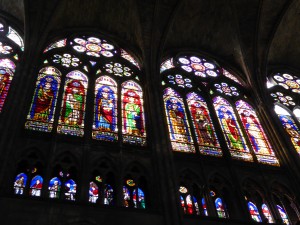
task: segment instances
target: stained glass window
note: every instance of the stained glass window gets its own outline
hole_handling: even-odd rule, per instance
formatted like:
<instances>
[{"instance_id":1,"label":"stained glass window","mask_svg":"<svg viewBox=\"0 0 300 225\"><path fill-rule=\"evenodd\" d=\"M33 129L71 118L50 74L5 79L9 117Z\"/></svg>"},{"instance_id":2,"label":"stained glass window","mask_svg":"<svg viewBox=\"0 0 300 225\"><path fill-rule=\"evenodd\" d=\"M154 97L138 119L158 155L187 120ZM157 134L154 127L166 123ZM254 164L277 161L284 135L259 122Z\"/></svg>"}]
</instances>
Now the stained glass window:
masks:
<instances>
[{"instance_id":1,"label":"stained glass window","mask_svg":"<svg viewBox=\"0 0 300 225\"><path fill-rule=\"evenodd\" d=\"M293 110L293 113L299 122L300 124L300 109L298 108L297 108Z\"/></svg>"},{"instance_id":2,"label":"stained glass window","mask_svg":"<svg viewBox=\"0 0 300 225\"><path fill-rule=\"evenodd\" d=\"M220 68L215 65L215 63L206 59L195 56L183 56L178 58L178 63L181 67L181 68L187 72L192 73L196 76L203 77L215 77L219 76L220 70Z\"/></svg>"},{"instance_id":3,"label":"stained glass window","mask_svg":"<svg viewBox=\"0 0 300 225\"><path fill-rule=\"evenodd\" d=\"M221 97L218 96L213 99L213 103L218 116L219 121L229 149L231 154L233 158L241 159L247 161L253 161L252 157L246 144L246 142L244 137L242 133L238 122L236 116L232 107L228 101Z\"/></svg>"},{"instance_id":4,"label":"stained glass window","mask_svg":"<svg viewBox=\"0 0 300 225\"><path fill-rule=\"evenodd\" d=\"M184 214L188 214L193 215L191 214L200 215L200 211L198 203L196 197L192 196L188 191L186 187L182 186L181 185L179 189L180 195L181 205L184 212Z\"/></svg>"},{"instance_id":5,"label":"stained glass window","mask_svg":"<svg viewBox=\"0 0 300 225\"><path fill-rule=\"evenodd\" d=\"M61 109L60 116L57 129L58 133L64 134L68 134L76 136L83 136L84 132L84 128L85 106L86 96L88 81L86 75L79 71L73 71L66 75L65 85L62 104Z\"/></svg>"},{"instance_id":6,"label":"stained glass window","mask_svg":"<svg viewBox=\"0 0 300 225\"><path fill-rule=\"evenodd\" d=\"M184 103L182 97L177 92L170 88L165 89L163 97L165 108L169 130L169 132L173 151L190 152L195 152L195 150L192 139L189 125L186 114L185 109Z\"/></svg>"},{"instance_id":7,"label":"stained glass window","mask_svg":"<svg viewBox=\"0 0 300 225\"><path fill-rule=\"evenodd\" d=\"M77 190L77 186L74 180L72 179L70 179L65 182L65 199L68 200L75 201L76 192Z\"/></svg>"},{"instance_id":8,"label":"stained glass window","mask_svg":"<svg viewBox=\"0 0 300 225\"><path fill-rule=\"evenodd\" d=\"M140 67L136 60L129 54L123 49L121 49L121 57L122 57L127 60L139 69L140 69Z\"/></svg>"},{"instance_id":9,"label":"stained glass window","mask_svg":"<svg viewBox=\"0 0 300 225\"><path fill-rule=\"evenodd\" d=\"M188 105L191 115L193 124L199 147L199 149L202 154L222 156L222 152L220 148L220 145L216 136L215 130L210 117L208 108L203 98L194 92L187 94L187 101Z\"/></svg>"},{"instance_id":10,"label":"stained glass window","mask_svg":"<svg viewBox=\"0 0 300 225\"><path fill-rule=\"evenodd\" d=\"M64 39L57 41L49 45L44 51L44 53L49 52L47 51L51 50L55 48L59 48L67 46L66 45L66 43L67 39Z\"/></svg>"},{"instance_id":11,"label":"stained glass window","mask_svg":"<svg viewBox=\"0 0 300 225\"><path fill-rule=\"evenodd\" d=\"M30 110L27 119L25 126L28 129L47 132L51 132L53 127L55 110L57 98L61 80L61 73L54 67L46 67L41 69L38 76L34 93Z\"/></svg>"},{"instance_id":12,"label":"stained glass window","mask_svg":"<svg viewBox=\"0 0 300 225\"><path fill-rule=\"evenodd\" d=\"M299 155L300 155L300 131L298 127L293 119L291 115L288 111L281 107L277 105L275 105L275 111L279 117L280 120L283 126L290 138L292 143Z\"/></svg>"},{"instance_id":13,"label":"stained glass window","mask_svg":"<svg viewBox=\"0 0 300 225\"><path fill-rule=\"evenodd\" d=\"M206 202L205 198L202 198L201 202L202 204L203 212L205 216L208 216L208 212L206 204Z\"/></svg>"},{"instance_id":14,"label":"stained glass window","mask_svg":"<svg viewBox=\"0 0 300 225\"><path fill-rule=\"evenodd\" d=\"M258 222L262 222L260 215L257 208L255 204L251 202L248 202L248 209L251 217L254 221Z\"/></svg>"},{"instance_id":15,"label":"stained glass window","mask_svg":"<svg viewBox=\"0 0 300 225\"><path fill-rule=\"evenodd\" d=\"M175 67L173 63L173 58L169 58L171 59L168 59L161 64L160 72L162 73L163 72L166 70L168 70Z\"/></svg>"},{"instance_id":16,"label":"stained glass window","mask_svg":"<svg viewBox=\"0 0 300 225\"><path fill-rule=\"evenodd\" d=\"M281 217L281 219L284 221L282 222L288 225L290 224L289 219L284 209L284 208L279 205L276 205L279 213Z\"/></svg>"},{"instance_id":17,"label":"stained glass window","mask_svg":"<svg viewBox=\"0 0 300 225\"><path fill-rule=\"evenodd\" d=\"M265 218L267 218L268 219L268 223L274 223L274 221L267 205L266 204L262 204L262 213L264 214Z\"/></svg>"},{"instance_id":18,"label":"stained glass window","mask_svg":"<svg viewBox=\"0 0 300 225\"><path fill-rule=\"evenodd\" d=\"M43 178L39 175L37 175L33 177L30 184L30 195L33 196L39 196L37 197L41 196L41 192L43 184Z\"/></svg>"},{"instance_id":19,"label":"stained glass window","mask_svg":"<svg viewBox=\"0 0 300 225\"><path fill-rule=\"evenodd\" d=\"M24 194L24 190L27 182L27 175L25 173L21 173L17 175L14 182L14 193L18 195L22 195Z\"/></svg>"},{"instance_id":20,"label":"stained glass window","mask_svg":"<svg viewBox=\"0 0 300 225\"><path fill-rule=\"evenodd\" d=\"M107 76L101 76L96 80L95 93L94 114L95 116L93 126L93 132L92 134L93 138L99 140L114 141L118 140L117 114L117 83L111 78Z\"/></svg>"},{"instance_id":21,"label":"stained glass window","mask_svg":"<svg viewBox=\"0 0 300 225\"><path fill-rule=\"evenodd\" d=\"M114 203L114 191L111 185L107 184L106 184L104 189L104 193L103 204L106 205L113 205Z\"/></svg>"},{"instance_id":22,"label":"stained glass window","mask_svg":"<svg viewBox=\"0 0 300 225\"><path fill-rule=\"evenodd\" d=\"M21 55L24 48L23 40L16 30L11 27L6 25L5 23L1 23L0 32L0 40L1 38L0 45L0 112L2 111L5 101L9 91L10 85L14 75L16 67L16 63L18 62L20 53Z\"/></svg>"},{"instance_id":23,"label":"stained glass window","mask_svg":"<svg viewBox=\"0 0 300 225\"><path fill-rule=\"evenodd\" d=\"M300 93L300 78L297 77L286 73L276 73L278 74L274 74L273 77L272 77L276 84L280 85L281 86L286 89L288 89L295 93Z\"/></svg>"},{"instance_id":24,"label":"stained glass window","mask_svg":"<svg viewBox=\"0 0 300 225\"><path fill-rule=\"evenodd\" d=\"M221 198L220 199L219 197L215 199L215 205L218 217L221 218L227 218L226 214L225 207Z\"/></svg>"},{"instance_id":25,"label":"stained glass window","mask_svg":"<svg viewBox=\"0 0 300 225\"><path fill-rule=\"evenodd\" d=\"M146 208L145 197L144 191L139 187L136 184L133 179L128 179L127 178L126 183L123 187L123 206L127 207L144 209Z\"/></svg>"},{"instance_id":26,"label":"stained glass window","mask_svg":"<svg viewBox=\"0 0 300 225\"><path fill-rule=\"evenodd\" d=\"M99 192L98 185L94 182L90 182L89 193L89 202L94 203L96 203L99 196Z\"/></svg>"},{"instance_id":27,"label":"stained glass window","mask_svg":"<svg viewBox=\"0 0 300 225\"><path fill-rule=\"evenodd\" d=\"M223 75L227 77L237 83L241 85L242 85L240 81L232 74L223 68Z\"/></svg>"},{"instance_id":28,"label":"stained glass window","mask_svg":"<svg viewBox=\"0 0 300 225\"><path fill-rule=\"evenodd\" d=\"M135 82L130 80L123 83L122 86L121 100L122 102L122 123L123 143L129 143L141 145L145 145L146 139L145 125L143 105L143 93L141 87Z\"/></svg>"},{"instance_id":29,"label":"stained glass window","mask_svg":"<svg viewBox=\"0 0 300 225\"><path fill-rule=\"evenodd\" d=\"M61 184L62 184L60 179L58 177L54 177L50 180L48 190L49 188L49 198L60 198L61 188Z\"/></svg>"},{"instance_id":30,"label":"stained glass window","mask_svg":"<svg viewBox=\"0 0 300 225\"><path fill-rule=\"evenodd\" d=\"M236 108L238 112L251 144L253 150L256 155L258 161L263 163L272 164L278 165L279 164L277 159L276 158L268 140L263 129L257 116L254 110L249 104L242 100L240 100L236 102Z\"/></svg>"}]
</instances>

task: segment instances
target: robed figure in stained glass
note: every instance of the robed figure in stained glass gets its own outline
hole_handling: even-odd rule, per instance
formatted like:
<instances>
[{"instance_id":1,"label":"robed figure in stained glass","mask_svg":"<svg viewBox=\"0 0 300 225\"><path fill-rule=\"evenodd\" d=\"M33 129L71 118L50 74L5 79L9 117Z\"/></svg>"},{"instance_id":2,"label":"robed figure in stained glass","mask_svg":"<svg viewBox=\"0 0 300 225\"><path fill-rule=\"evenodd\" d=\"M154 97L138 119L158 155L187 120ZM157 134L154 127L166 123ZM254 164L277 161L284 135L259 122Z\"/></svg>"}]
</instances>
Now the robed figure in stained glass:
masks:
<instances>
[{"instance_id":1,"label":"robed figure in stained glass","mask_svg":"<svg viewBox=\"0 0 300 225\"><path fill-rule=\"evenodd\" d=\"M262 128L255 115L253 115L250 111L245 109L240 114L242 122L244 126L249 137L251 143L255 152L267 154L272 154L271 150L266 142L262 129Z\"/></svg>"},{"instance_id":2,"label":"robed figure in stained glass","mask_svg":"<svg viewBox=\"0 0 300 225\"><path fill-rule=\"evenodd\" d=\"M116 108L116 97L114 91L109 86L105 85L99 88L96 96L95 115L95 125L97 129L104 131L115 131L116 121L115 112L114 112Z\"/></svg>"},{"instance_id":3,"label":"robed figure in stained glass","mask_svg":"<svg viewBox=\"0 0 300 225\"><path fill-rule=\"evenodd\" d=\"M0 68L0 112L4 103L9 87L10 83L10 79L11 75L12 74L8 73L8 69L2 68Z\"/></svg>"},{"instance_id":4,"label":"robed figure in stained glass","mask_svg":"<svg viewBox=\"0 0 300 225\"><path fill-rule=\"evenodd\" d=\"M191 140L187 140L187 136L189 136L189 130L188 132L186 121L185 114L182 103L175 98L171 98L166 101L166 107L171 130L171 135L173 140L184 141L189 141Z\"/></svg>"},{"instance_id":5,"label":"robed figure in stained glass","mask_svg":"<svg viewBox=\"0 0 300 225\"><path fill-rule=\"evenodd\" d=\"M230 147L231 148L239 150L244 150L243 142L240 135L239 130L237 126L236 122L234 119L234 117L231 111L224 106L221 106L218 110L218 115L220 119L221 123L222 126L225 132L227 138L229 139Z\"/></svg>"},{"instance_id":6,"label":"robed figure in stained glass","mask_svg":"<svg viewBox=\"0 0 300 225\"><path fill-rule=\"evenodd\" d=\"M290 117L290 116L283 115L279 115L279 117L286 131L289 135L294 146L297 152L300 154L300 135L299 131L296 126L294 122Z\"/></svg>"},{"instance_id":7,"label":"robed figure in stained glass","mask_svg":"<svg viewBox=\"0 0 300 225\"><path fill-rule=\"evenodd\" d=\"M39 121L47 122L51 121L51 120L53 116L55 104L57 93L58 87L58 83L56 79L52 76L48 75L46 76L45 76L40 79L36 89L34 97L30 114L30 119L33 119Z\"/></svg>"},{"instance_id":8,"label":"robed figure in stained glass","mask_svg":"<svg viewBox=\"0 0 300 225\"><path fill-rule=\"evenodd\" d=\"M123 117L124 121L124 128L126 132L126 134L139 135L143 135L144 131L143 122L142 109L140 97L134 90L127 90L124 94L123 105L124 103L124 113Z\"/></svg>"},{"instance_id":9,"label":"robed figure in stained glass","mask_svg":"<svg viewBox=\"0 0 300 225\"><path fill-rule=\"evenodd\" d=\"M203 106L198 102L193 102L195 103L191 104L190 109L196 127L196 131L199 137L199 144L204 145L216 146L216 142L213 137L214 137L213 129L211 125L210 119L207 111L205 107Z\"/></svg>"},{"instance_id":10,"label":"robed figure in stained glass","mask_svg":"<svg viewBox=\"0 0 300 225\"><path fill-rule=\"evenodd\" d=\"M65 94L63 101L63 106L61 118L62 122L69 125L79 126L82 124L83 120L84 107L85 91L83 84L78 80L70 80L72 81L68 82L66 87Z\"/></svg>"}]
</instances>

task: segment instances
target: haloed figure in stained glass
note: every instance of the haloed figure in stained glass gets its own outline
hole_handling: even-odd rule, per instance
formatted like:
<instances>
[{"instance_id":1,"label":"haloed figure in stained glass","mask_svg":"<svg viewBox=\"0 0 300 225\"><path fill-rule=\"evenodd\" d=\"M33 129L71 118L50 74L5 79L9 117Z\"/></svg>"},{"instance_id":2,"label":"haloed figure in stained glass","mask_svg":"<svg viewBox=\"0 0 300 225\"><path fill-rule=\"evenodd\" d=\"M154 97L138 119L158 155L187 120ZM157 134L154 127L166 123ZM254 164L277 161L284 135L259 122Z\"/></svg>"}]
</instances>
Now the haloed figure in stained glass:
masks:
<instances>
[{"instance_id":1,"label":"haloed figure in stained glass","mask_svg":"<svg viewBox=\"0 0 300 225\"><path fill-rule=\"evenodd\" d=\"M288 117L290 116L280 115L279 117L286 131L289 135L294 146L298 153L300 153L300 134L297 130L296 126L293 121Z\"/></svg>"},{"instance_id":2,"label":"haloed figure in stained glass","mask_svg":"<svg viewBox=\"0 0 300 225\"><path fill-rule=\"evenodd\" d=\"M239 131L237 127L236 121L235 121L231 111L226 108L225 106L221 106L218 111L219 111L218 114L220 119L222 123L222 125L225 131L227 136L230 141L229 142L231 146L230 147L234 149L241 150L243 151L244 150L243 143L240 137Z\"/></svg>"},{"instance_id":3,"label":"haloed figure in stained glass","mask_svg":"<svg viewBox=\"0 0 300 225\"><path fill-rule=\"evenodd\" d=\"M134 91L133 90L129 90L124 93L124 110L125 108L124 114L125 112L124 119L124 123L125 129L127 134L140 135L143 133L143 125L142 116L141 103L139 95Z\"/></svg>"},{"instance_id":4,"label":"haloed figure in stained glass","mask_svg":"<svg viewBox=\"0 0 300 225\"><path fill-rule=\"evenodd\" d=\"M58 88L58 82L51 76L46 76L42 78L41 78L37 86L33 101L33 102L30 114L30 118L39 121L48 122L52 120L54 110L56 97Z\"/></svg>"},{"instance_id":5,"label":"haloed figure in stained glass","mask_svg":"<svg viewBox=\"0 0 300 225\"><path fill-rule=\"evenodd\" d=\"M65 94L64 99L64 101L62 113L62 121L66 124L72 125L79 126L81 125L83 120L84 104L84 96L85 94L84 87L79 80L71 80L67 85Z\"/></svg>"},{"instance_id":6,"label":"haloed figure in stained glass","mask_svg":"<svg viewBox=\"0 0 300 225\"><path fill-rule=\"evenodd\" d=\"M213 129L210 124L210 120L209 119L207 110L197 102L195 102L195 103L191 105L191 113L195 122L196 130L200 138L200 144L205 145L209 145L214 146L216 145L215 141L213 137L214 136L213 131Z\"/></svg>"},{"instance_id":7,"label":"haloed figure in stained glass","mask_svg":"<svg viewBox=\"0 0 300 225\"><path fill-rule=\"evenodd\" d=\"M172 135L174 140L185 141L187 141L187 135L186 137L187 132L186 127L187 127L185 123L185 116L182 104L175 98L169 98L171 99L167 100L166 105L167 110L169 119L170 120L171 132Z\"/></svg>"},{"instance_id":8,"label":"haloed figure in stained glass","mask_svg":"<svg viewBox=\"0 0 300 225\"><path fill-rule=\"evenodd\" d=\"M114 131L115 127L116 121L113 121L116 119L114 115L115 115L114 109L116 108L115 95L113 91L110 87L105 85L98 89L98 92L96 96L96 100L95 119L96 123L95 124L97 129L104 131Z\"/></svg>"},{"instance_id":9,"label":"haloed figure in stained glass","mask_svg":"<svg viewBox=\"0 0 300 225\"><path fill-rule=\"evenodd\" d=\"M272 153L266 142L264 137L263 132L261 129L261 127L255 116L248 110L243 110L241 113L241 119L244 126L249 137L254 150L257 152L268 154L272 154Z\"/></svg>"}]
</instances>

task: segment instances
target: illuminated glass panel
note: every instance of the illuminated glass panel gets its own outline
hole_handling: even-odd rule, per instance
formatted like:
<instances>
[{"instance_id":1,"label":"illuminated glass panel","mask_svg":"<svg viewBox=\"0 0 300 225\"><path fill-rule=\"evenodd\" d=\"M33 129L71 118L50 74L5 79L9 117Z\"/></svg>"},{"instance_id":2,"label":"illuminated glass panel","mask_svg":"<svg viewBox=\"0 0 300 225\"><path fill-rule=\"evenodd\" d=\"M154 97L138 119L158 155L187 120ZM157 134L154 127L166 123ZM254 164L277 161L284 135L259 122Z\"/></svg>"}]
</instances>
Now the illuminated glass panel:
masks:
<instances>
[{"instance_id":1,"label":"illuminated glass panel","mask_svg":"<svg viewBox=\"0 0 300 225\"><path fill-rule=\"evenodd\" d=\"M244 101L240 100L236 102L236 108L238 112L251 144L253 150L257 157L258 161L263 163L279 165L278 160L277 160L269 142L262 127L254 109L247 103Z\"/></svg>"},{"instance_id":2,"label":"illuminated glass panel","mask_svg":"<svg viewBox=\"0 0 300 225\"><path fill-rule=\"evenodd\" d=\"M122 125L123 143L129 143L137 145L145 145L146 139L145 125L143 105L143 93L141 88L136 82L132 81L127 81L122 84L121 98L122 104Z\"/></svg>"},{"instance_id":3,"label":"illuminated glass panel","mask_svg":"<svg viewBox=\"0 0 300 225\"><path fill-rule=\"evenodd\" d=\"M262 211L266 219L267 218L268 219L268 223L274 223L274 221L270 212L269 209L266 204L262 204Z\"/></svg>"},{"instance_id":4,"label":"illuminated glass panel","mask_svg":"<svg viewBox=\"0 0 300 225\"><path fill-rule=\"evenodd\" d=\"M248 202L248 209L251 217L254 221L258 222L262 222L262 221L257 208L255 204L251 202Z\"/></svg>"},{"instance_id":5,"label":"illuminated glass panel","mask_svg":"<svg viewBox=\"0 0 300 225\"><path fill-rule=\"evenodd\" d=\"M96 80L95 93L94 112L95 114L93 126L92 137L97 140L114 141L118 140L117 114L117 83L111 78L107 76L101 76Z\"/></svg>"},{"instance_id":6,"label":"illuminated glass panel","mask_svg":"<svg viewBox=\"0 0 300 225\"><path fill-rule=\"evenodd\" d=\"M187 214L194 214L193 204L191 195L187 195L186 198L186 202Z\"/></svg>"},{"instance_id":7,"label":"illuminated glass panel","mask_svg":"<svg viewBox=\"0 0 300 225\"><path fill-rule=\"evenodd\" d=\"M133 75L133 74L132 70L128 67L119 63L110 62L110 63L105 64L104 68L106 72L111 73L109 74L114 74L116 76L124 77L123 76L129 77Z\"/></svg>"},{"instance_id":8,"label":"illuminated glass panel","mask_svg":"<svg viewBox=\"0 0 300 225\"><path fill-rule=\"evenodd\" d=\"M69 180L65 182L65 199L68 200L75 201L76 192L77 188L77 186L74 180L70 179Z\"/></svg>"},{"instance_id":9,"label":"illuminated glass panel","mask_svg":"<svg viewBox=\"0 0 300 225\"><path fill-rule=\"evenodd\" d=\"M283 126L290 138L292 143L296 150L299 155L300 155L300 133L299 128L298 128L289 112L277 105L275 107L275 111L279 117L280 120Z\"/></svg>"},{"instance_id":10,"label":"illuminated glass panel","mask_svg":"<svg viewBox=\"0 0 300 225\"><path fill-rule=\"evenodd\" d=\"M89 193L89 202L94 203L96 203L97 200L99 195L97 194L99 193L98 186L95 182L90 182Z\"/></svg>"},{"instance_id":11,"label":"illuminated glass panel","mask_svg":"<svg viewBox=\"0 0 300 225\"><path fill-rule=\"evenodd\" d=\"M187 78L186 76L179 74L175 74L177 75L167 75L168 81L171 84L181 88L191 88L193 87L191 81L192 83L191 79Z\"/></svg>"},{"instance_id":12,"label":"illuminated glass panel","mask_svg":"<svg viewBox=\"0 0 300 225\"><path fill-rule=\"evenodd\" d=\"M164 96L163 94L166 115L168 124L170 138L171 140L172 148L174 151L189 152L195 153L195 150L188 122L187 119L183 100L180 95L171 88L164 89Z\"/></svg>"},{"instance_id":13,"label":"illuminated glass panel","mask_svg":"<svg viewBox=\"0 0 300 225\"><path fill-rule=\"evenodd\" d=\"M39 175L37 175L33 177L30 184L30 195L33 196L41 196L41 192L43 184L43 178Z\"/></svg>"},{"instance_id":14,"label":"illuminated glass panel","mask_svg":"<svg viewBox=\"0 0 300 225\"><path fill-rule=\"evenodd\" d=\"M22 195L24 194L24 190L27 182L27 175L25 173L21 173L17 175L14 182L14 193L18 195Z\"/></svg>"},{"instance_id":15,"label":"illuminated glass panel","mask_svg":"<svg viewBox=\"0 0 300 225\"><path fill-rule=\"evenodd\" d=\"M122 57L130 62L139 69L140 69L140 67L138 63L130 54L125 51L126 50L121 49L121 57Z\"/></svg>"},{"instance_id":16,"label":"illuminated glass panel","mask_svg":"<svg viewBox=\"0 0 300 225\"><path fill-rule=\"evenodd\" d=\"M234 81L239 84L242 85L240 81L233 75L223 68L223 75Z\"/></svg>"},{"instance_id":17,"label":"illuminated glass panel","mask_svg":"<svg viewBox=\"0 0 300 225\"><path fill-rule=\"evenodd\" d=\"M296 93L300 93L300 79L298 77L290 75L290 74L283 73L278 73L274 75L273 76L273 80L279 85L280 85L286 89L288 89Z\"/></svg>"},{"instance_id":18,"label":"illuminated glass panel","mask_svg":"<svg viewBox=\"0 0 300 225\"><path fill-rule=\"evenodd\" d=\"M59 48L67 46L66 45L66 43L67 39L63 39L58 41L57 41L49 45L44 51L44 53L45 53L50 50L55 48Z\"/></svg>"},{"instance_id":19,"label":"illuminated glass panel","mask_svg":"<svg viewBox=\"0 0 300 225\"><path fill-rule=\"evenodd\" d=\"M211 120L208 109L207 105L202 97L201 97L194 92L187 94L187 101L188 105L192 118L193 124L199 147L200 152L203 154L222 156L222 152L220 148L220 145L217 139L214 127Z\"/></svg>"},{"instance_id":20,"label":"illuminated glass panel","mask_svg":"<svg viewBox=\"0 0 300 225\"><path fill-rule=\"evenodd\" d=\"M5 68L10 69L14 74L16 67L16 66L14 62L9 59L5 58L1 59L0 60L0 68Z\"/></svg>"},{"instance_id":21,"label":"illuminated glass panel","mask_svg":"<svg viewBox=\"0 0 300 225\"><path fill-rule=\"evenodd\" d=\"M7 37L17 44L19 46L20 46L22 51L24 50L24 46L23 39L21 37L13 28L9 27L8 34L7 32Z\"/></svg>"},{"instance_id":22,"label":"illuminated glass panel","mask_svg":"<svg viewBox=\"0 0 300 225\"><path fill-rule=\"evenodd\" d=\"M166 70L168 70L175 67L173 63L173 58L171 58L167 60L162 63L160 69L160 73L161 73Z\"/></svg>"},{"instance_id":23,"label":"illuminated glass panel","mask_svg":"<svg viewBox=\"0 0 300 225\"><path fill-rule=\"evenodd\" d=\"M195 76L204 77L215 77L219 76L220 71L218 67L214 63L203 58L201 58L194 56L189 57L185 56L183 57L179 57L178 59L178 63L183 70L194 73Z\"/></svg>"},{"instance_id":24,"label":"illuminated glass panel","mask_svg":"<svg viewBox=\"0 0 300 225\"><path fill-rule=\"evenodd\" d=\"M192 197L193 201L196 215L200 215L199 205L198 204L197 200L193 195Z\"/></svg>"},{"instance_id":25,"label":"illuminated glass panel","mask_svg":"<svg viewBox=\"0 0 300 225\"><path fill-rule=\"evenodd\" d=\"M50 180L48 190L49 188L49 198L60 198L61 186L61 182L59 178L55 177Z\"/></svg>"},{"instance_id":26,"label":"illuminated glass panel","mask_svg":"<svg viewBox=\"0 0 300 225\"><path fill-rule=\"evenodd\" d=\"M205 198L202 198L201 202L202 204L203 212L205 216L208 216L208 213L206 203Z\"/></svg>"},{"instance_id":27,"label":"illuminated glass panel","mask_svg":"<svg viewBox=\"0 0 300 225\"><path fill-rule=\"evenodd\" d=\"M300 124L300 109L298 108L297 108L293 110L293 113L299 122Z\"/></svg>"},{"instance_id":28,"label":"illuminated glass panel","mask_svg":"<svg viewBox=\"0 0 300 225\"><path fill-rule=\"evenodd\" d=\"M129 189L125 186L123 186L123 206L128 207L130 207L131 195Z\"/></svg>"},{"instance_id":29,"label":"illuminated glass panel","mask_svg":"<svg viewBox=\"0 0 300 225\"><path fill-rule=\"evenodd\" d=\"M235 114L233 109L229 103L228 101L223 98L218 96L213 99L213 103L218 116L219 121L229 149L231 154L233 158L235 158L247 161L253 161L252 157L246 144L245 138L243 136Z\"/></svg>"},{"instance_id":30,"label":"illuminated glass panel","mask_svg":"<svg viewBox=\"0 0 300 225\"><path fill-rule=\"evenodd\" d=\"M283 207L282 207L278 205L276 205L279 213L280 213L281 219L284 221L282 222L288 225L290 224L289 219Z\"/></svg>"},{"instance_id":31,"label":"illuminated glass panel","mask_svg":"<svg viewBox=\"0 0 300 225\"><path fill-rule=\"evenodd\" d=\"M46 67L41 69L38 76L36 84L36 89L35 89L30 110L27 116L27 121L25 127L28 129L47 132L51 132L53 127L56 103L59 89L61 80L61 73L54 67Z\"/></svg>"},{"instance_id":32,"label":"illuminated glass panel","mask_svg":"<svg viewBox=\"0 0 300 225\"><path fill-rule=\"evenodd\" d=\"M87 55L96 57L100 57L101 55L105 57L113 57L115 52L115 47L111 44L110 44L105 40L94 37L90 37L86 38L74 38L70 43L73 48L78 52L86 52Z\"/></svg>"},{"instance_id":33,"label":"illuminated glass panel","mask_svg":"<svg viewBox=\"0 0 300 225\"><path fill-rule=\"evenodd\" d=\"M114 192L112 186L108 184L106 184L104 189L104 193L103 204L106 205L113 205L114 197L113 198Z\"/></svg>"},{"instance_id":34,"label":"illuminated glass panel","mask_svg":"<svg viewBox=\"0 0 300 225\"><path fill-rule=\"evenodd\" d=\"M186 214L186 210L185 203L184 199L182 195L180 195L180 198L181 206L184 212L184 214Z\"/></svg>"},{"instance_id":35,"label":"illuminated glass panel","mask_svg":"<svg viewBox=\"0 0 300 225\"><path fill-rule=\"evenodd\" d=\"M228 96L239 96L239 92L238 92L236 87L232 86L230 86L226 83L222 82L223 83L218 83L214 84L215 88L215 90L219 92L220 93L224 94Z\"/></svg>"},{"instance_id":36,"label":"illuminated glass panel","mask_svg":"<svg viewBox=\"0 0 300 225\"><path fill-rule=\"evenodd\" d=\"M273 97L274 101L275 101L284 105L289 106L295 106L296 104L294 100L291 96L284 95L284 94L280 92L277 92L269 94Z\"/></svg>"},{"instance_id":37,"label":"illuminated glass panel","mask_svg":"<svg viewBox=\"0 0 300 225\"><path fill-rule=\"evenodd\" d=\"M216 198L215 201L215 205L218 217L221 218L227 218L225 210L225 205L224 207L223 202L221 198Z\"/></svg>"},{"instance_id":38,"label":"illuminated glass panel","mask_svg":"<svg viewBox=\"0 0 300 225\"><path fill-rule=\"evenodd\" d=\"M13 73L9 68L1 67L1 61L0 64L0 112L1 112L7 96L11 82L11 81L13 77Z\"/></svg>"},{"instance_id":39,"label":"illuminated glass panel","mask_svg":"<svg viewBox=\"0 0 300 225\"><path fill-rule=\"evenodd\" d=\"M6 55L14 52L14 49L9 45L8 45L5 43L0 42L0 54L2 54Z\"/></svg>"},{"instance_id":40,"label":"illuminated glass panel","mask_svg":"<svg viewBox=\"0 0 300 225\"><path fill-rule=\"evenodd\" d=\"M145 209L146 207L145 203L145 199L144 192L139 188L133 190L133 198L134 208L140 208Z\"/></svg>"},{"instance_id":41,"label":"illuminated glass panel","mask_svg":"<svg viewBox=\"0 0 300 225\"><path fill-rule=\"evenodd\" d=\"M66 53L62 54L54 54L52 58L52 60L53 62L61 65L68 68L71 67L78 67L81 63L80 59L76 57L73 55Z\"/></svg>"},{"instance_id":42,"label":"illuminated glass panel","mask_svg":"<svg viewBox=\"0 0 300 225\"><path fill-rule=\"evenodd\" d=\"M88 82L86 75L79 71L72 71L66 75L66 79L65 83L64 92L61 111L57 129L58 133L71 135L78 136L84 136L84 120L86 95Z\"/></svg>"}]
</instances>

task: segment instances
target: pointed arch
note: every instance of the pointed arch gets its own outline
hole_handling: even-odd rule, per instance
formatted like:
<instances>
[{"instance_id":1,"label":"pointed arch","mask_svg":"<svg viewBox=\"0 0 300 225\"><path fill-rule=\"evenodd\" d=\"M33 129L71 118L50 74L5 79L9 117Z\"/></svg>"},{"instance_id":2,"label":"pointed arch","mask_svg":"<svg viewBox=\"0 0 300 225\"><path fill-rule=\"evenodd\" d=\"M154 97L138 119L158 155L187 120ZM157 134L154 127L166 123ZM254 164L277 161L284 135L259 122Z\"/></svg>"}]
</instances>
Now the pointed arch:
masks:
<instances>
[{"instance_id":1,"label":"pointed arch","mask_svg":"<svg viewBox=\"0 0 300 225\"><path fill-rule=\"evenodd\" d=\"M146 136L145 125L143 103L143 92L141 86L133 80L129 80L122 83L121 88L122 86L121 94L122 116L122 125L123 143L130 143L140 145L145 145L146 141Z\"/></svg>"},{"instance_id":2,"label":"pointed arch","mask_svg":"<svg viewBox=\"0 0 300 225\"><path fill-rule=\"evenodd\" d=\"M96 80L95 89L94 115L93 131L92 135L93 139L109 141L118 141L118 125L117 127L118 121L117 114L118 110L117 105L118 97L117 82L109 76L101 76Z\"/></svg>"},{"instance_id":3,"label":"pointed arch","mask_svg":"<svg viewBox=\"0 0 300 225\"><path fill-rule=\"evenodd\" d=\"M54 118L56 106L57 99L61 81L61 73L56 67L48 66L50 67L45 67L40 70L38 76L34 93L31 105L29 112L27 116L27 121L25 127L28 129L47 132L51 132L53 128Z\"/></svg>"},{"instance_id":4,"label":"pointed arch","mask_svg":"<svg viewBox=\"0 0 300 225\"><path fill-rule=\"evenodd\" d=\"M236 107L244 128L249 139L253 150L257 158L258 162L276 165L280 165L274 153L266 135L256 114L256 113L250 104L242 100L240 100L235 103Z\"/></svg>"},{"instance_id":5,"label":"pointed arch","mask_svg":"<svg viewBox=\"0 0 300 225\"><path fill-rule=\"evenodd\" d=\"M194 153L195 151L191 135L189 123L187 119L185 107L182 97L174 90L170 88L165 88L163 96L165 109L168 125L172 148L174 151L189 152Z\"/></svg>"},{"instance_id":6,"label":"pointed arch","mask_svg":"<svg viewBox=\"0 0 300 225\"><path fill-rule=\"evenodd\" d=\"M213 102L215 109L217 113L218 119L222 129L224 137L225 137L227 145L230 150L231 156L234 158L240 159L248 161L253 161L253 159L251 155L244 136L240 128L240 126L235 113L230 103L225 99L219 96L216 96L213 100Z\"/></svg>"},{"instance_id":7,"label":"pointed arch","mask_svg":"<svg viewBox=\"0 0 300 225\"><path fill-rule=\"evenodd\" d=\"M84 136L84 126L85 108L86 96L87 92L88 80L87 76L80 71L76 70L67 74L64 89L63 100L62 102L60 115L58 123L57 132L63 134L67 134L77 136Z\"/></svg>"}]
</instances>

